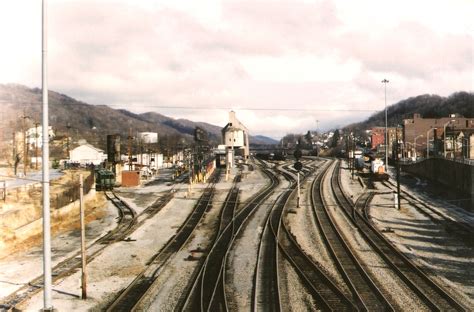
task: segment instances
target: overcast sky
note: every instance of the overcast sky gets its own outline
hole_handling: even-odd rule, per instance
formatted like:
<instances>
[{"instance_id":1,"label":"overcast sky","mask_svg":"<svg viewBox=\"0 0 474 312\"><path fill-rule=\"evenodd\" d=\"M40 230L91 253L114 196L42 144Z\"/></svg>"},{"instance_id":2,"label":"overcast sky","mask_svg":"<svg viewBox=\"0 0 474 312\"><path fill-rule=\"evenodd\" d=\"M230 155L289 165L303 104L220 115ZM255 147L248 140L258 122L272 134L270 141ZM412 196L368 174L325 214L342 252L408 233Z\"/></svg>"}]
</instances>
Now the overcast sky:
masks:
<instances>
[{"instance_id":1,"label":"overcast sky","mask_svg":"<svg viewBox=\"0 0 474 312\"><path fill-rule=\"evenodd\" d=\"M380 80L388 78L387 101L389 105L408 97L427 93L445 96L457 91L473 91L473 61L474 49L473 32L474 0L433 1L425 0L367 0L349 1L343 0L313 1L291 0L274 1L164 0L48 0L49 40L49 88L91 104L104 104L137 112L154 111L172 117L203 121L222 126L226 124L228 112L231 108L252 133L278 138L287 133L302 133L310 129L327 129L364 119L376 111L384 109L384 86ZM33 87L41 87L41 0L1 0L0 5L0 83L18 83Z\"/></svg>"}]
</instances>

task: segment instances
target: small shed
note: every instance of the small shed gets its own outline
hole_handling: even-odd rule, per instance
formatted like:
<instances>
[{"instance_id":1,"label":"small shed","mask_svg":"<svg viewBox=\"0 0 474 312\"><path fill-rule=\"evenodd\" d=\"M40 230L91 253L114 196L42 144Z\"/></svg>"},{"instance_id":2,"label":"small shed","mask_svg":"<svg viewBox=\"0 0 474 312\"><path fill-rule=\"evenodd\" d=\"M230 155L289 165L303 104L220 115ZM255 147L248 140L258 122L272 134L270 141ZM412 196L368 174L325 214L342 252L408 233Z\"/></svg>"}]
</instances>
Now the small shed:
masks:
<instances>
[{"instance_id":1,"label":"small shed","mask_svg":"<svg viewBox=\"0 0 474 312\"><path fill-rule=\"evenodd\" d=\"M125 187L132 187L140 185L140 171L122 171L122 186Z\"/></svg>"}]
</instances>

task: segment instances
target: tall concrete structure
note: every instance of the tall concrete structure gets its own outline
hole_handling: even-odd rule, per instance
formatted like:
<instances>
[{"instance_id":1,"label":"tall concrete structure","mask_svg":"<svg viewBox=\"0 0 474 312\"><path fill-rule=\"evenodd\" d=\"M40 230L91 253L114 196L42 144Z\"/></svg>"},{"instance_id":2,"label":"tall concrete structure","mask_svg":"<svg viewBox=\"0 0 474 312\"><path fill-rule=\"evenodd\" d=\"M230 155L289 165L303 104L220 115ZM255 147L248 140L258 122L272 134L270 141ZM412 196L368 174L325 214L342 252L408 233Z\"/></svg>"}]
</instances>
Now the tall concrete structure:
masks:
<instances>
[{"instance_id":1,"label":"tall concrete structure","mask_svg":"<svg viewBox=\"0 0 474 312\"><path fill-rule=\"evenodd\" d=\"M232 168L234 165L235 156L242 156L246 162L249 157L249 150L248 129L236 118L234 110L229 113L229 121L226 126L222 130L222 135L223 143L226 147L227 153L227 168Z\"/></svg>"}]
</instances>

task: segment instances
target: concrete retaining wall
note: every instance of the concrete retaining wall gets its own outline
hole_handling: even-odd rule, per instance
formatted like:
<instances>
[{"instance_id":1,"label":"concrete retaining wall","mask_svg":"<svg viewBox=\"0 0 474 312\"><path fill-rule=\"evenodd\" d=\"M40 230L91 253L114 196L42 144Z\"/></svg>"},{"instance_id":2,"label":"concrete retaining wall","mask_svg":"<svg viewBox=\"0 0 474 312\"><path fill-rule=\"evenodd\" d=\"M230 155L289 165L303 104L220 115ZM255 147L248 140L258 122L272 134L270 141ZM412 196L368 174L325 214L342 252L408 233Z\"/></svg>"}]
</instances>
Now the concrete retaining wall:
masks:
<instances>
[{"instance_id":1,"label":"concrete retaining wall","mask_svg":"<svg viewBox=\"0 0 474 312\"><path fill-rule=\"evenodd\" d=\"M24 250L31 246L41 243L43 230L42 219L41 215L37 216L33 221L24 224L18 227L6 227L5 224L15 224L15 220L20 216L16 214L9 214L7 215L2 215L2 220L4 224L1 229L2 235L0 239L0 259L13 252ZM79 202L78 200L58 209L51 210L51 228L53 236L66 230L74 229L79 227ZM103 195L95 192L95 190L92 190L84 196L86 222L101 218L105 215L106 212L104 204L106 201Z\"/></svg>"},{"instance_id":2,"label":"concrete retaining wall","mask_svg":"<svg viewBox=\"0 0 474 312\"><path fill-rule=\"evenodd\" d=\"M440 158L431 158L416 163L408 164L403 164L401 167L403 171L431 180L435 181L447 187L461 192L471 199L469 210L474 211L474 166L464 163L456 162Z\"/></svg>"}]
</instances>

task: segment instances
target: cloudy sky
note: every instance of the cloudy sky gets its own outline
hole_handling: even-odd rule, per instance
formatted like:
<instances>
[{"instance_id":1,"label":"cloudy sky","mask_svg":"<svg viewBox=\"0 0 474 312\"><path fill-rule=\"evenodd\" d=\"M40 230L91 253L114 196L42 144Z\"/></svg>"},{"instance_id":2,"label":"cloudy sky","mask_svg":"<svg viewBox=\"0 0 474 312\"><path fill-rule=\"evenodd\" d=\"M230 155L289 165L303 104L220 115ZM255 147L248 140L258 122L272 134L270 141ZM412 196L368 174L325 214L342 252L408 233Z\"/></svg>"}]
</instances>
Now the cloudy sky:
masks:
<instances>
[{"instance_id":1,"label":"cloudy sky","mask_svg":"<svg viewBox=\"0 0 474 312\"><path fill-rule=\"evenodd\" d=\"M317 127L322 130L362 120L376 111L384 109L384 86L380 80L388 78L387 101L389 105L411 96L428 93L446 96L456 91L474 91L473 62L474 49L473 32L474 0L433 1L427 0L360 0L356 1L336 0L319 1L299 0L264 1L258 0L198 0L48 0L49 88L91 104L105 104L115 108L126 108L135 112L155 111L168 116L225 125L230 108L252 133L278 138L287 133L301 133ZM41 0L1 0L0 5L0 36L2 43L0 54L0 83L18 83L33 87L41 87Z\"/></svg>"}]
</instances>

